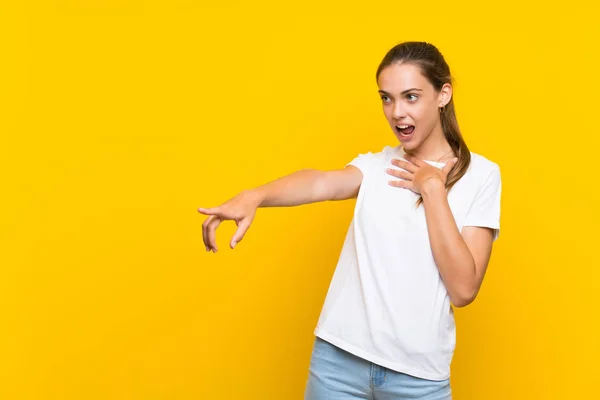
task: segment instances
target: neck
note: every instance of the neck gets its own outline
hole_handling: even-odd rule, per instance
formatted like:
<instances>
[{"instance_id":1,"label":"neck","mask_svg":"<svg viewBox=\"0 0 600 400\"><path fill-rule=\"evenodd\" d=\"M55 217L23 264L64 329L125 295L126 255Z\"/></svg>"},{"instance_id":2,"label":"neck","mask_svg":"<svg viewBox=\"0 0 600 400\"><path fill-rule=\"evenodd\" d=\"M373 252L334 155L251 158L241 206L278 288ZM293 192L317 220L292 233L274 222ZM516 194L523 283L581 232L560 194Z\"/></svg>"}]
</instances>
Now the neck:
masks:
<instances>
[{"instance_id":1,"label":"neck","mask_svg":"<svg viewBox=\"0 0 600 400\"><path fill-rule=\"evenodd\" d=\"M428 137L427 140L420 144L417 148L409 150L405 150L405 152L422 160L441 162L444 160L453 158L454 156L452 149L448 142L446 140L442 131L441 126L438 125Z\"/></svg>"}]
</instances>

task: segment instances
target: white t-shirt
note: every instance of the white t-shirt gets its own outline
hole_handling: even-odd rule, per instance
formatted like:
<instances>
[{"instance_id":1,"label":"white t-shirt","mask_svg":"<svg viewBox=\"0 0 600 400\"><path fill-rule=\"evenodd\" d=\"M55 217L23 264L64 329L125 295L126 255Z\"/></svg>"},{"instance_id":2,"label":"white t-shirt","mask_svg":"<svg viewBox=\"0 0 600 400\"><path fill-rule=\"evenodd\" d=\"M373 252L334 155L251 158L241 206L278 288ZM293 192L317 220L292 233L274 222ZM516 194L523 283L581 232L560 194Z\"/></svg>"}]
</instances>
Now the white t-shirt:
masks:
<instances>
[{"instance_id":1,"label":"white t-shirt","mask_svg":"<svg viewBox=\"0 0 600 400\"><path fill-rule=\"evenodd\" d=\"M450 365L454 353L456 338L454 315L448 294L435 263L429 240L423 204L415 208L419 195L408 189L390 186L387 181L400 179L386 173L386 168L398 168L390 163L393 158L403 159L404 150L400 144L396 147L385 146L381 152L361 154L348 164L358 167L363 172L363 179L356 201L354 213L315 331L315 335L357 356L390 369L429 380L444 380L450 378ZM499 165L471 151L471 162L467 171L448 193L448 201L458 228L461 232L463 226L479 226L494 228L494 241L498 238L499 230L501 182ZM446 164L427 161L431 165L441 168Z\"/></svg>"}]
</instances>

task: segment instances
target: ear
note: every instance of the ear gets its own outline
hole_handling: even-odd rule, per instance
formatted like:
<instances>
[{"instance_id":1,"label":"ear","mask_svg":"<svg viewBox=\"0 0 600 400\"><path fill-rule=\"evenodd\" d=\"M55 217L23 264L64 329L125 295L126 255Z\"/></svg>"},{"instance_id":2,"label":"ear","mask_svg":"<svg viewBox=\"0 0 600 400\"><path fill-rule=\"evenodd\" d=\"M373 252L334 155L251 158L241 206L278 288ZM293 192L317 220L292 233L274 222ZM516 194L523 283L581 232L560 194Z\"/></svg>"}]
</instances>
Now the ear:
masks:
<instances>
[{"instance_id":1,"label":"ear","mask_svg":"<svg viewBox=\"0 0 600 400\"><path fill-rule=\"evenodd\" d=\"M447 83L445 83L440 90L438 97L438 107L446 106L450 101L452 97L453 90L451 84Z\"/></svg>"}]
</instances>

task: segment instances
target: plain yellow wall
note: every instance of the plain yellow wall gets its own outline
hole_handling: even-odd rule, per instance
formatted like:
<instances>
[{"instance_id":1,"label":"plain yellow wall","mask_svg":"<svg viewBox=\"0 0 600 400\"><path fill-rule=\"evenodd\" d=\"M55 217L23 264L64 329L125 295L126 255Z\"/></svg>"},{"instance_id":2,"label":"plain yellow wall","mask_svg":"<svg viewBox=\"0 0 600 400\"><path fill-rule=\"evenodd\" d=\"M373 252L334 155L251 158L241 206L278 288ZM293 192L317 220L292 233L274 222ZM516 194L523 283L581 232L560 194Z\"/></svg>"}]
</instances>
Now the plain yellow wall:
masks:
<instances>
[{"instance_id":1,"label":"plain yellow wall","mask_svg":"<svg viewBox=\"0 0 600 400\"><path fill-rule=\"evenodd\" d=\"M454 94L460 126L470 148L501 165L503 182L501 231L481 293L473 305L456 311L458 340L451 376L455 399L589 399L597 392L599 287L597 185L599 169L597 11L576 0L551 6L529 2L383 1L354 5L344 1L265 2L66 0L27 2L14 0L0 4L0 169L2 190L0 272L0 399L300 399L304 389L317 319L352 215L354 201L322 203L290 208L260 209L248 234L233 252L227 247L235 225L228 222L218 230L219 254L206 253L201 238L202 217L196 208L218 205L238 192L303 168L331 169L342 167L359 153L397 144L383 117L375 79L375 69L388 49L402 40L428 40L443 52L455 78Z\"/></svg>"}]
</instances>

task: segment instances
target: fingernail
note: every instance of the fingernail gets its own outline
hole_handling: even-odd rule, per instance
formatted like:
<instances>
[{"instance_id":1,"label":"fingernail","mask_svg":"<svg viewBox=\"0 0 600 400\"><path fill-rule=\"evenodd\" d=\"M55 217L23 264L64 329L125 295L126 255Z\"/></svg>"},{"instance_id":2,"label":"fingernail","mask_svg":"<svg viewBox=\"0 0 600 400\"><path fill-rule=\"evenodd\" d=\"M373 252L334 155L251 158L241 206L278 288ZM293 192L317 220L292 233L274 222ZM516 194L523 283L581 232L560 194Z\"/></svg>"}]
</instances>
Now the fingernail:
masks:
<instances>
[{"instance_id":1,"label":"fingernail","mask_svg":"<svg viewBox=\"0 0 600 400\"><path fill-rule=\"evenodd\" d=\"M207 252L209 252L209 247L207 246L205 246Z\"/></svg>"},{"instance_id":2,"label":"fingernail","mask_svg":"<svg viewBox=\"0 0 600 400\"><path fill-rule=\"evenodd\" d=\"M237 243L238 242L233 241L235 242L232 242L232 248L236 248L235 247Z\"/></svg>"}]
</instances>

